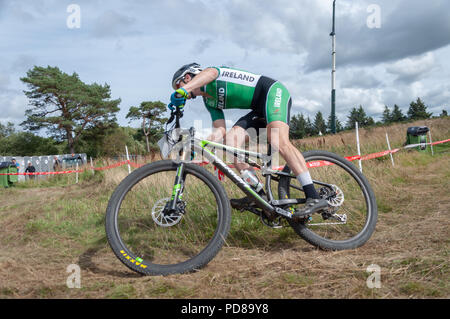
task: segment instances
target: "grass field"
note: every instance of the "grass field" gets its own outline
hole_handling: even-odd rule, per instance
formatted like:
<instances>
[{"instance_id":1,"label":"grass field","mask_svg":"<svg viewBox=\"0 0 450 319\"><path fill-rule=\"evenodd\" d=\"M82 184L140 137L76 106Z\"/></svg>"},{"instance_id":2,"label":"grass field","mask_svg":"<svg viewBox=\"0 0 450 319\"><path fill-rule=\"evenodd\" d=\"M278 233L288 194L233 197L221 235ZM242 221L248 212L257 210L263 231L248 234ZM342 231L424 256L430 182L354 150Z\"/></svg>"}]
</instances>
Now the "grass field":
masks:
<instances>
[{"instance_id":1,"label":"grass field","mask_svg":"<svg viewBox=\"0 0 450 319\"><path fill-rule=\"evenodd\" d=\"M162 277L142 277L129 270L116 258L107 244L104 229L104 216L108 200L114 188L128 173L124 166L92 175L88 170L80 176L80 182L75 184L75 175L58 176L51 179L19 184L15 187L0 190L0 298L428 298L448 298L450 294L449 258L450 200L448 193L450 186L450 143L435 146L433 157L430 152L402 151L394 154L395 168L388 157L362 162L363 170L375 191L379 210L378 224L373 236L364 246L356 250L329 252L318 250L301 239L289 228L271 229L263 225L254 214L233 211L231 232L225 246L205 268L195 273ZM416 125L430 126L434 141L450 138L450 118L445 118L360 131L362 154L386 150L385 132L388 132L392 148L397 148L405 141L406 127ZM327 149L346 156L356 154L354 131L336 135L305 139L294 143L302 150L313 149ZM69 289L65 283L68 277L67 266L77 264L81 269L81 288ZM381 288L368 288L366 281L371 273L366 270L373 264L378 265L381 272ZM236 189L224 183L230 197L242 196Z\"/></svg>"}]
</instances>

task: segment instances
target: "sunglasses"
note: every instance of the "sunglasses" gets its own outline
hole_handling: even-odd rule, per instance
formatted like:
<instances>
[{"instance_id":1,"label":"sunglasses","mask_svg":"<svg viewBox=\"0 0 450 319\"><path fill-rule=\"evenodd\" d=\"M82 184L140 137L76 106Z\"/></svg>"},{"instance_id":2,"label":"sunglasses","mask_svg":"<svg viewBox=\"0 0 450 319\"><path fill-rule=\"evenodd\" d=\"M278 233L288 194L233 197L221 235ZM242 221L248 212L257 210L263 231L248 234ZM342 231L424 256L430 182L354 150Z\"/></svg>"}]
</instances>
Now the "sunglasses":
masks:
<instances>
[{"instance_id":1,"label":"sunglasses","mask_svg":"<svg viewBox=\"0 0 450 319\"><path fill-rule=\"evenodd\" d=\"M181 85L180 85L182 81L185 85L186 84L184 80L185 80L185 77L184 76L176 82L175 83L176 87L178 88L176 89L180 88Z\"/></svg>"}]
</instances>

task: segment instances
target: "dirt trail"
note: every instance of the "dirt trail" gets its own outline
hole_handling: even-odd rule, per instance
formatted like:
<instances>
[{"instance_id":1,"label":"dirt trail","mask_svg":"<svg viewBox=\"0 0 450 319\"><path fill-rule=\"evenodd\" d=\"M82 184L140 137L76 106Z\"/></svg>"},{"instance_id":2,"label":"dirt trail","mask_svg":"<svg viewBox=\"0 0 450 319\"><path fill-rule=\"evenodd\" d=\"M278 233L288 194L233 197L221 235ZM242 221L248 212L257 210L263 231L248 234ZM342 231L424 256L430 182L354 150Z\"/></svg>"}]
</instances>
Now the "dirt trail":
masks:
<instances>
[{"instance_id":1,"label":"dirt trail","mask_svg":"<svg viewBox=\"0 0 450 319\"><path fill-rule=\"evenodd\" d=\"M195 273L165 277L141 277L131 272L116 259L103 238L86 244L56 232L46 233L45 228L39 218L47 216L47 221L58 216L49 208L55 200L54 211L74 194L83 195L83 191L78 186L47 189L10 189L0 192L0 240L2 247L0 254L0 298L208 298L446 298L450 297L448 266L450 198L448 194L450 175L450 156L442 156L432 160L431 164L422 166L419 171L413 166L398 168L394 175L388 173L382 178L402 178L407 181L389 187L376 186L377 197L392 196L380 210L377 228L373 236L365 246L357 250L334 252L319 251L299 238L292 246L276 245L266 248L225 247L207 267ZM68 289L66 283L68 275L66 268L71 264L78 264L81 269L81 289ZM367 267L373 263L381 268L381 288L369 289L366 282L368 276Z\"/></svg>"}]
</instances>

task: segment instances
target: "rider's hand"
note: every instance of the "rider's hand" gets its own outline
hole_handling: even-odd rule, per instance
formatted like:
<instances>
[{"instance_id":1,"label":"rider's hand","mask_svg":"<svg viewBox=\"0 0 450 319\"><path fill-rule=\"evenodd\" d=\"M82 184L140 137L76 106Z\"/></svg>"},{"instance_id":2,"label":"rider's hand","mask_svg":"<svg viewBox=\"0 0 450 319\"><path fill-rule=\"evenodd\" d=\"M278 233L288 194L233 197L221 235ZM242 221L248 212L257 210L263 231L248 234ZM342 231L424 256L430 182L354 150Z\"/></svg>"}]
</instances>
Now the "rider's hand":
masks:
<instances>
[{"instance_id":1,"label":"rider's hand","mask_svg":"<svg viewBox=\"0 0 450 319\"><path fill-rule=\"evenodd\" d=\"M177 93L183 97L183 98L188 99L190 98L189 93L182 87L178 89L174 92Z\"/></svg>"},{"instance_id":2,"label":"rider's hand","mask_svg":"<svg viewBox=\"0 0 450 319\"><path fill-rule=\"evenodd\" d=\"M185 105L187 97L188 98L189 98L189 94L188 93L184 88L181 88L177 90L171 95L170 101L171 99L171 103L168 105L169 109L174 110L174 107L178 107L181 108Z\"/></svg>"}]
</instances>

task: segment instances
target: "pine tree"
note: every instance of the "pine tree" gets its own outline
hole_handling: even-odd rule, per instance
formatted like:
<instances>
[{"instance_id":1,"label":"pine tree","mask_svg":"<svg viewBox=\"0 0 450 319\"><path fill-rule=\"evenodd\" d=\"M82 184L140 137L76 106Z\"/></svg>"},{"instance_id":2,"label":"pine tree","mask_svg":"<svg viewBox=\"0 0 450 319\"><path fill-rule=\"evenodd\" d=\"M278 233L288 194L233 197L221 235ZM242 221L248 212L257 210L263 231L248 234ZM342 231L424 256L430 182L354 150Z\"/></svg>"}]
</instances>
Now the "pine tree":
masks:
<instances>
[{"instance_id":1,"label":"pine tree","mask_svg":"<svg viewBox=\"0 0 450 319\"><path fill-rule=\"evenodd\" d=\"M388 124L392 122L392 115L388 106L386 104L382 115L382 123L384 124Z\"/></svg>"},{"instance_id":2,"label":"pine tree","mask_svg":"<svg viewBox=\"0 0 450 319\"><path fill-rule=\"evenodd\" d=\"M335 122L336 128L336 132L340 132L344 130L344 127L338 118L336 116Z\"/></svg>"},{"instance_id":3,"label":"pine tree","mask_svg":"<svg viewBox=\"0 0 450 319\"><path fill-rule=\"evenodd\" d=\"M289 124L290 128L289 134L291 139L300 139L305 137L306 135L306 121L303 115L304 114L296 114L298 115L293 115L291 119Z\"/></svg>"},{"instance_id":4,"label":"pine tree","mask_svg":"<svg viewBox=\"0 0 450 319\"><path fill-rule=\"evenodd\" d=\"M358 113L356 108L354 106L350 111L348 118L347 125L346 125L348 129L354 129L355 127L355 122L358 122Z\"/></svg>"},{"instance_id":5,"label":"pine tree","mask_svg":"<svg viewBox=\"0 0 450 319\"><path fill-rule=\"evenodd\" d=\"M322 114L319 110L316 114L314 121L314 125L316 133L317 134L325 134L326 132L326 124Z\"/></svg>"},{"instance_id":6,"label":"pine tree","mask_svg":"<svg viewBox=\"0 0 450 319\"><path fill-rule=\"evenodd\" d=\"M0 124L0 139L8 136L13 134L15 131L14 124L11 122L7 122L6 126L1 123Z\"/></svg>"},{"instance_id":7,"label":"pine tree","mask_svg":"<svg viewBox=\"0 0 450 319\"><path fill-rule=\"evenodd\" d=\"M167 111L167 106L162 102L158 101L154 102L148 101L143 101L139 107L131 106L127 115L126 114L126 118L130 118L130 120L142 120L141 126L146 142L147 150L150 154L149 136L157 132L161 129L163 124L169 119L163 117L163 113Z\"/></svg>"},{"instance_id":8,"label":"pine tree","mask_svg":"<svg viewBox=\"0 0 450 319\"><path fill-rule=\"evenodd\" d=\"M396 105L395 103L394 108L391 114L391 122L395 123L397 122L401 122L405 120L406 120L406 116L403 114L401 110L397 104Z\"/></svg>"},{"instance_id":9,"label":"pine tree","mask_svg":"<svg viewBox=\"0 0 450 319\"><path fill-rule=\"evenodd\" d=\"M368 118L367 116L363 126L365 127L367 126L371 126L375 125L375 121L374 121L373 117L368 116Z\"/></svg>"},{"instance_id":10,"label":"pine tree","mask_svg":"<svg viewBox=\"0 0 450 319\"><path fill-rule=\"evenodd\" d=\"M102 85L95 83L89 85L82 82L76 72L71 75L62 72L59 68L50 66L46 68L36 66L27 72L27 76L20 79L28 86L29 90L24 92L30 101L31 109L27 109L25 113L27 119L19 125L31 131L35 131L46 128L53 138L60 141L66 140L71 153L75 153L75 148L84 130L91 129L96 127L105 129L116 123L115 115L119 110L120 99L111 100L110 85Z\"/></svg>"},{"instance_id":11,"label":"pine tree","mask_svg":"<svg viewBox=\"0 0 450 319\"><path fill-rule=\"evenodd\" d=\"M335 121L336 133L339 132L340 132L344 129L342 124L338 118L336 116ZM327 132L331 133L332 131L332 122L331 113L328 117L327 122Z\"/></svg>"},{"instance_id":12,"label":"pine tree","mask_svg":"<svg viewBox=\"0 0 450 319\"><path fill-rule=\"evenodd\" d=\"M314 127L311 121L309 115L306 120L306 124L305 129L306 136L312 136L316 134Z\"/></svg>"},{"instance_id":13,"label":"pine tree","mask_svg":"<svg viewBox=\"0 0 450 319\"><path fill-rule=\"evenodd\" d=\"M347 128L350 129L354 129L356 125L355 126L355 122L358 122L358 126L361 127L373 125L376 123L372 117L368 117L361 104L358 108L352 108L348 117Z\"/></svg>"},{"instance_id":14,"label":"pine tree","mask_svg":"<svg viewBox=\"0 0 450 319\"><path fill-rule=\"evenodd\" d=\"M432 113L430 113L426 112L427 108L424 103L420 98L417 98L417 100L410 103L410 106L407 113L409 119L414 120L427 119L431 117Z\"/></svg>"}]
</instances>

